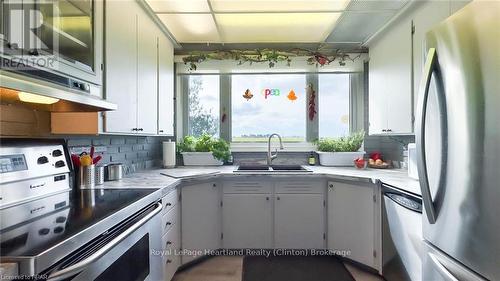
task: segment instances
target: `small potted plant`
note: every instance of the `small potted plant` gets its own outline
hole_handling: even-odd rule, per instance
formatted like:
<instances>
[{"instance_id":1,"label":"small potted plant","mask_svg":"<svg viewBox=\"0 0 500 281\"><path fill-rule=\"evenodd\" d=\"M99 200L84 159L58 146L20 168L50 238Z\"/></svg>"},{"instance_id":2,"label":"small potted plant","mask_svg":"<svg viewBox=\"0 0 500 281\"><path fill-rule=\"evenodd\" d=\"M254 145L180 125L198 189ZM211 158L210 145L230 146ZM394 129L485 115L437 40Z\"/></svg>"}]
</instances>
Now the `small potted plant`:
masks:
<instances>
[{"instance_id":1,"label":"small potted plant","mask_svg":"<svg viewBox=\"0 0 500 281\"><path fill-rule=\"evenodd\" d=\"M326 138L318 140L315 143L317 147L317 151L319 158L320 165L327 166L353 166L353 160L358 158L362 158L365 153L364 151L359 151L363 142L364 138L364 131L359 131L361 132L354 133L348 136L337 138Z\"/></svg>"},{"instance_id":2,"label":"small potted plant","mask_svg":"<svg viewBox=\"0 0 500 281\"><path fill-rule=\"evenodd\" d=\"M177 147L177 151L182 154L184 165L188 166L199 165L207 165L211 166L222 165L224 161L228 161L231 154L229 148L229 144L225 141L221 139L217 139L207 134L204 134L198 138L191 136L184 137Z\"/></svg>"}]
</instances>

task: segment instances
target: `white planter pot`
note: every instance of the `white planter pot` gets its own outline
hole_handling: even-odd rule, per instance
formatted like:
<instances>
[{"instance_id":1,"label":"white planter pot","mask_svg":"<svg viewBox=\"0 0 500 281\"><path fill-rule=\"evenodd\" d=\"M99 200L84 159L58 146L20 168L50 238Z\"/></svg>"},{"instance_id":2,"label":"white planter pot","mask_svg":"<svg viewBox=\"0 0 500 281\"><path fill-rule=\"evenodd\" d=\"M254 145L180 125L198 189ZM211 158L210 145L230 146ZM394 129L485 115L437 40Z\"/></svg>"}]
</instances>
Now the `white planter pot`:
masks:
<instances>
[{"instance_id":1,"label":"white planter pot","mask_svg":"<svg viewBox=\"0 0 500 281\"><path fill-rule=\"evenodd\" d=\"M325 166L353 166L354 164L354 160L358 158L363 157L365 153L365 151L350 152L323 152L317 151L319 158L320 165Z\"/></svg>"},{"instance_id":2,"label":"white planter pot","mask_svg":"<svg viewBox=\"0 0 500 281\"><path fill-rule=\"evenodd\" d=\"M218 166L223 165L223 162L217 159L213 156L212 152L182 152L183 160L185 166Z\"/></svg>"}]
</instances>

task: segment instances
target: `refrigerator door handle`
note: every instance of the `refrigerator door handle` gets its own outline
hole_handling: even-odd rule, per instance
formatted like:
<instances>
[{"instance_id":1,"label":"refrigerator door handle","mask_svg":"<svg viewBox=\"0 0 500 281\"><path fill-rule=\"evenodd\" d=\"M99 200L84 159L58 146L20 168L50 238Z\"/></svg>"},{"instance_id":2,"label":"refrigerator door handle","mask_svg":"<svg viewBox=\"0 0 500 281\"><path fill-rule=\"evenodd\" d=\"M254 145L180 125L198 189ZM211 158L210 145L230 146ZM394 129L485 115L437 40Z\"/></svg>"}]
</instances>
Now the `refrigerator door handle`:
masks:
<instances>
[{"instance_id":1,"label":"refrigerator door handle","mask_svg":"<svg viewBox=\"0 0 500 281\"><path fill-rule=\"evenodd\" d=\"M434 224L436 221L436 213L433 202L429 185L425 152L425 128L426 110L430 84L433 72L436 66L437 60L436 48L430 48L427 57L424 67L424 72L420 87L420 92L418 102L418 114L416 135L417 155L417 166L423 202L428 220L430 224Z\"/></svg>"},{"instance_id":2,"label":"refrigerator door handle","mask_svg":"<svg viewBox=\"0 0 500 281\"><path fill-rule=\"evenodd\" d=\"M441 276L447 281L459 281L454 275L447 270L445 266L441 264L441 263L435 255L431 253L428 253L429 257L436 267L435 267L438 271Z\"/></svg>"}]
</instances>

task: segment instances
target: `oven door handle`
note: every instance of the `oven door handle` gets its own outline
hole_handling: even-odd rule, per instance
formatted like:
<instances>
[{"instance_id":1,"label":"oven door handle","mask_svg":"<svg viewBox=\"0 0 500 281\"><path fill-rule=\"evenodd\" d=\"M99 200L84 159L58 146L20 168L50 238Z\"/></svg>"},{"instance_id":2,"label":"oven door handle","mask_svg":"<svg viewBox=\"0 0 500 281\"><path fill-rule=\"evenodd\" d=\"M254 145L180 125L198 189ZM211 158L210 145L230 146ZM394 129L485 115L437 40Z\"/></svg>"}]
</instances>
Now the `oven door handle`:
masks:
<instances>
[{"instance_id":1,"label":"oven door handle","mask_svg":"<svg viewBox=\"0 0 500 281\"><path fill-rule=\"evenodd\" d=\"M82 271L87 267L98 260L113 248L135 231L156 215L162 211L163 205L159 201L156 205L154 210L136 223L132 226L123 232L104 246L87 258L64 269L53 272L49 275L48 280L55 281L64 279L72 276Z\"/></svg>"}]
</instances>

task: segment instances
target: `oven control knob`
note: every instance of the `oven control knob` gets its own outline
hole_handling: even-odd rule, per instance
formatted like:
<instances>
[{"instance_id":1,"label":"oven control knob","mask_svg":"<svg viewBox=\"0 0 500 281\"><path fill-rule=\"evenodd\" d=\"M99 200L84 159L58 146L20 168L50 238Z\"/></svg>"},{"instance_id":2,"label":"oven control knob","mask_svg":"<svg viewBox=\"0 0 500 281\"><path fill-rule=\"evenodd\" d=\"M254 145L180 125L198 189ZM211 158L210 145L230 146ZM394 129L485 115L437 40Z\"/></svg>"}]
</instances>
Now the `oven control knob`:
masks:
<instances>
[{"instance_id":1,"label":"oven control knob","mask_svg":"<svg viewBox=\"0 0 500 281\"><path fill-rule=\"evenodd\" d=\"M61 160L60 160L56 162L55 165L56 168L64 167L65 166L65 162Z\"/></svg>"},{"instance_id":2,"label":"oven control knob","mask_svg":"<svg viewBox=\"0 0 500 281\"><path fill-rule=\"evenodd\" d=\"M57 149L53 151L52 154L53 157L57 157L62 156L62 151L59 149Z\"/></svg>"},{"instance_id":3,"label":"oven control knob","mask_svg":"<svg viewBox=\"0 0 500 281\"><path fill-rule=\"evenodd\" d=\"M64 228L59 226L55 228L54 229L54 233L60 233L64 231Z\"/></svg>"},{"instance_id":4,"label":"oven control knob","mask_svg":"<svg viewBox=\"0 0 500 281\"><path fill-rule=\"evenodd\" d=\"M39 235L46 235L51 231L47 228L43 228L38 231Z\"/></svg>"},{"instance_id":5,"label":"oven control knob","mask_svg":"<svg viewBox=\"0 0 500 281\"><path fill-rule=\"evenodd\" d=\"M48 158L45 156L41 156L43 157L39 157L37 161L38 164L45 164L49 162Z\"/></svg>"},{"instance_id":6,"label":"oven control knob","mask_svg":"<svg viewBox=\"0 0 500 281\"><path fill-rule=\"evenodd\" d=\"M62 223L66 221L66 217L60 216L56 218L56 223Z\"/></svg>"}]
</instances>

